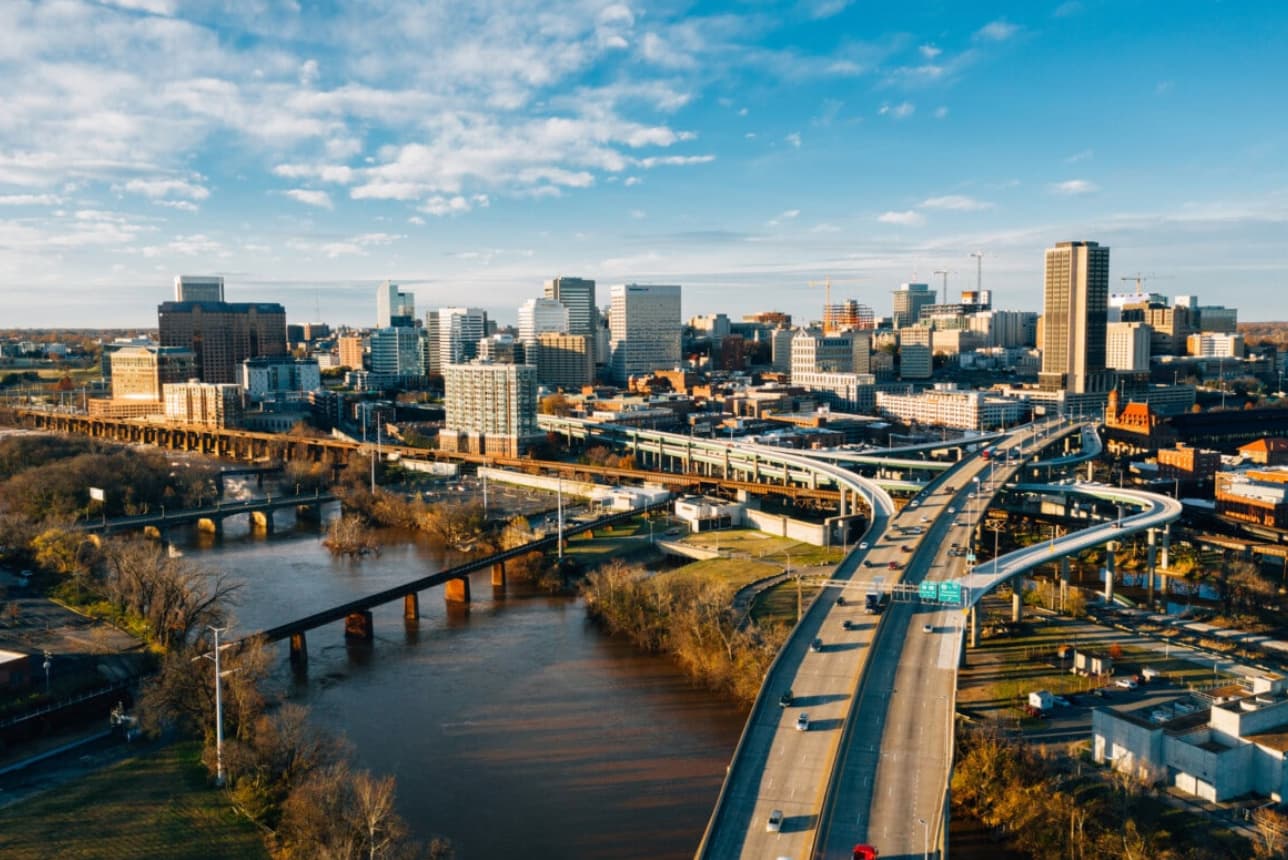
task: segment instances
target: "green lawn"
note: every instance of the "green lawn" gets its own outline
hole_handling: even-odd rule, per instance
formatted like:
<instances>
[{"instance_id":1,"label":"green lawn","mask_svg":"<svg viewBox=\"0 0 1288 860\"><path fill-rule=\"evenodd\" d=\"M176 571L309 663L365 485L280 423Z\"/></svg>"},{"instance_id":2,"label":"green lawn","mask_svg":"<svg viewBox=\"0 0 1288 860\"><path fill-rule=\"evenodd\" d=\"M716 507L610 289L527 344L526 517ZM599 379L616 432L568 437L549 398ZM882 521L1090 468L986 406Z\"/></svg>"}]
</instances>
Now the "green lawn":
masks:
<instances>
[{"instance_id":1,"label":"green lawn","mask_svg":"<svg viewBox=\"0 0 1288 860\"><path fill-rule=\"evenodd\" d=\"M100 771L0 811L0 855L9 860L25 858L155 858L159 860L203 860L207 858L268 858L259 830L231 810L222 793L208 786L205 770L198 761L199 745L190 742L171 746Z\"/></svg>"},{"instance_id":2,"label":"green lawn","mask_svg":"<svg viewBox=\"0 0 1288 860\"><path fill-rule=\"evenodd\" d=\"M793 568L818 564L836 564L842 559L841 547L826 548L812 545L750 529L729 529L689 535L683 539L685 543L736 555L742 555L757 559L774 560L782 564L790 557Z\"/></svg>"},{"instance_id":3,"label":"green lawn","mask_svg":"<svg viewBox=\"0 0 1288 860\"><path fill-rule=\"evenodd\" d=\"M797 586L794 581L786 581L762 593L753 604L750 615L753 621L761 626L782 623L794 626L797 621L798 597ZM807 607L819 588L807 579L801 581L800 604L802 610Z\"/></svg>"},{"instance_id":4,"label":"green lawn","mask_svg":"<svg viewBox=\"0 0 1288 860\"><path fill-rule=\"evenodd\" d=\"M771 562L750 561L739 559L720 558L697 561L658 575L658 579L668 578L673 579L702 579L719 581L728 586L730 594L753 582L781 573L783 569L782 565Z\"/></svg>"}]
</instances>

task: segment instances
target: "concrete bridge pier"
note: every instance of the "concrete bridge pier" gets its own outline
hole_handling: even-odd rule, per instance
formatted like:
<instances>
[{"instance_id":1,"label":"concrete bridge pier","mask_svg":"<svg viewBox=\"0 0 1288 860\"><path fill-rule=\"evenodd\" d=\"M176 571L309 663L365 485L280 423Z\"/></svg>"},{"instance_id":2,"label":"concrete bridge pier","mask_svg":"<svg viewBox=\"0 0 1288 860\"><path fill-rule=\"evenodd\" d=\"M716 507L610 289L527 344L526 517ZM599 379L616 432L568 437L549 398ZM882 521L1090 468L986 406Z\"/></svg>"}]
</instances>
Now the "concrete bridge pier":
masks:
<instances>
[{"instance_id":1,"label":"concrete bridge pier","mask_svg":"<svg viewBox=\"0 0 1288 860\"><path fill-rule=\"evenodd\" d=\"M289 640L290 651L289 652L291 665L298 671L302 671L307 668L308 658L306 636L304 630L296 633L292 633Z\"/></svg>"},{"instance_id":2,"label":"concrete bridge pier","mask_svg":"<svg viewBox=\"0 0 1288 860\"><path fill-rule=\"evenodd\" d=\"M303 504L296 506L296 517L298 521L304 521L316 523L320 523L322 519L322 510L320 504Z\"/></svg>"},{"instance_id":3,"label":"concrete bridge pier","mask_svg":"<svg viewBox=\"0 0 1288 860\"><path fill-rule=\"evenodd\" d=\"M1160 563L1162 568L1167 569L1170 567L1169 560L1170 536L1170 523L1163 528L1162 538L1161 555Z\"/></svg>"},{"instance_id":4,"label":"concrete bridge pier","mask_svg":"<svg viewBox=\"0 0 1288 860\"><path fill-rule=\"evenodd\" d=\"M404 608L403 617L405 622L413 624L418 623L419 617L419 598L417 592L412 592L404 595Z\"/></svg>"},{"instance_id":5,"label":"concrete bridge pier","mask_svg":"<svg viewBox=\"0 0 1288 860\"><path fill-rule=\"evenodd\" d=\"M1114 541L1106 544L1106 558L1104 571L1105 575L1104 594L1104 601L1106 605L1112 604L1114 595L1115 561L1115 556L1117 545Z\"/></svg>"},{"instance_id":6,"label":"concrete bridge pier","mask_svg":"<svg viewBox=\"0 0 1288 860\"><path fill-rule=\"evenodd\" d=\"M1059 604L1061 611L1066 611L1070 580L1070 564L1068 556L1064 556L1060 560L1059 583Z\"/></svg>"},{"instance_id":7,"label":"concrete bridge pier","mask_svg":"<svg viewBox=\"0 0 1288 860\"><path fill-rule=\"evenodd\" d=\"M196 527L198 532L211 534L218 538L222 536L223 530L223 519L220 517L203 517L196 520Z\"/></svg>"},{"instance_id":8,"label":"concrete bridge pier","mask_svg":"<svg viewBox=\"0 0 1288 860\"><path fill-rule=\"evenodd\" d=\"M151 525L146 525L143 529L143 533L145 538L162 542L165 542L165 536L163 530L159 527Z\"/></svg>"},{"instance_id":9,"label":"concrete bridge pier","mask_svg":"<svg viewBox=\"0 0 1288 860\"><path fill-rule=\"evenodd\" d=\"M373 621L372 613L367 610L361 610L356 612L350 613L346 616L344 634L347 641L361 641L370 642L374 638Z\"/></svg>"},{"instance_id":10,"label":"concrete bridge pier","mask_svg":"<svg viewBox=\"0 0 1288 860\"><path fill-rule=\"evenodd\" d=\"M968 643L971 648L976 648L979 644L981 625L980 608L977 606L971 608L969 614L969 622Z\"/></svg>"},{"instance_id":11,"label":"concrete bridge pier","mask_svg":"<svg viewBox=\"0 0 1288 860\"><path fill-rule=\"evenodd\" d=\"M249 513L250 527L253 532L262 532L267 535L272 535L274 532L274 522L273 513L270 509L263 511L253 511Z\"/></svg>"},{"instance_id":12,"label":"concrete bridge pier","mask_svg":"<svg viewBox=\"0 0 1288 860\"><path fill-rule=\"evenodd\" d=\"M507 583L505 565L503 561L493 563L491 570L491 583L494 588L502 588L506 587Z\"/></svg>"},{"instance_id":13,"label":"concrete bridge pier","mask_svg":"<svg viewBox=\"0 0 1288 860\"><path fill-rule=\"evenodd\" d=\"M470 582L467 576L461 578L449 580L445 583L444 590L445 599L448 604L458 603L467 605L470 601Z\"/></svg>"},{"instance_id":14,"label":"concrete bridge pier","mask_svg":"<svg viewBox=\"0 0 1288 860\"><path fill-rule=\"evenodd\" d=\"M1023 607L1022 580L1017 580L1013 587L1012 596L1011 617L1012 623L1018 623L1022 621L1023 615Z\"/></svg>"}]
</instances>

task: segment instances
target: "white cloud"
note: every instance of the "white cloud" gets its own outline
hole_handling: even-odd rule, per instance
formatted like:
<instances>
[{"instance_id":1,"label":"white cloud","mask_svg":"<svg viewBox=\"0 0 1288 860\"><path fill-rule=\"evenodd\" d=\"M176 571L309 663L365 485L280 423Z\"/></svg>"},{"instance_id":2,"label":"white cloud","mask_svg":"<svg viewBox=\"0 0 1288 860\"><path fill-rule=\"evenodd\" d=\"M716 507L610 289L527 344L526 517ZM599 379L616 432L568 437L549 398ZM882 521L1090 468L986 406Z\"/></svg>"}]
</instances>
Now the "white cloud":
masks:
<instances>
[{"instance_id":1,"label":"white cloud","mask_svg":"<svg viewBox=\"0 0 1288 860\"><path fill-rule=\"evenodd\" d=\"M933 60L942 53L942 50L933 44L924 44L918 47L918 50L921 56L927 60Z\"/></svg>"},{"instance_id":2,"label":"white cloud","mask_svg":"<svg viewBox=\"0 0 1288 860\"><path fill-rule=\"evenodd\" d=\"M403 234L392 234L380 232L374 232L355 235L346 239L333 241L316 241L298 238L289 240L286 244L295 251L316 252L332 259L345 256L367 256L371 247L386 246L405 238Z\"/></svg>"},{"instance_id":3,"label":"white cloud","mask_svg":"<svg viewBox=\"0 0 1288 860\"><path fill-rule=\"evenodd\" d=\"M631 219L642 220L647 217L647 213L643 210L639 209L634 209L629 212Z\"/></svg>"},{"instance_id":4,"label":"white cloud","mask_svg":"<svg viewBox=\"0 0 1288 860\"><path fill-rule=\"evenodd\" d=\"M61 198L48 194L15 194L11 195L0 195L0 206L12 206L57 205L61 202Z\"/></svg>"},{"instance_id":5,"label":"white cloud","mask_svg":"<svg viewBox=\"0 0 1288 860\"><path fill-rule=\"evenodd\" d=\"M415 225L419 225L423 226L427 223L425 219L417 215L413 215L408 218L408 222Z\"/></svg>"},{"instance_id":6,"label":"white cloud","mask_svg":"<svg viewBox=\"0 0 1288 860\"><path fill-rule=\"evenodd\" d=\"M1053 17L1061 18L1075 15L1083 11L1083 5L1077 0L1068 0L1055 9L1052 13Z\"/></svg>"},{"instance_id":7,"label":"white cloud","mask_svg":"<svg viewBox=\"0 0 1288 860\"><path fill-rule=\"evenodd\" d=\"M889 116L897 120L904 119L912 115L915 111L915 104L905 101L895 105L883 104L878 110L878 114L884 116Z\"/></svg>"},{"instance_id":8,"label":"white cloud","mask_svg":"<svg viewBox=\"0 0 1288 860\"><path fill-rule=\"evenodd\" d=\"M949 114L949 108L945 106L941 106L936 108L933 115L937 119L945 119Z\"/></svg>"},{"instance_id":9,"label":"white cloud","mask_svg":"<svg viewBox=\"0 0 1288 860\"><path fill-rule=\"evenodd\" d=\"M811 0L806 5L807 16L815 20L830 18L842 12L852 4L853 0Z\"/></svg>"},{"instance_id":10,"label":"white cloud","mask_svg":"<svg viewBox=\"0 0 1288 860\"><path fill-rule=\"evenodd\" d=\"M186 200L170 200L158 199L151 202L155 205L186 212L193 213L199 211L199 207L195 204Z\"/></svg>"},{"instance_id":11,"label":"white cloud","mask_svg":"<svg viewBox=\"0 0 1288 860\"><path fill-rule=\"evenodd\" d=\"M998 19L987 24L976 33L976 37L990 41L1005 41L1013 37L1019 30L1018 26L1003 19Z\"/></svg>"},{"instance_id":12,"label":"white cloud","mask_svg":"<svg viewBox=\"0 0 1288 860\"><path fill-rule=\"evenodd\" d=\"M709 163L715 160L715 155L706 154L693 156L664 156L648 157L634 160L634 164L647 169L660 166L688 166Z\"/></svg>"},{"instance_id":13,"label":"white cloud","mask_svg":"<svg viewBox=\"0 0 1288 860\"><path fill-rule=\"evenodd\" d=\"M627 187L631 187L640 184L643 180L636 176L628 176L623 180L623 184Z\"/></svg>"},{"instance_id":14,"label":"white cloud","mask_svg":"<svg viewBox=\"0 0 1288 860\"><path fill-rule=\"evenodd\" d=\"M162 245L153 245L142 247L141 252L145 258L153 258L173 256L200 257L214 257L223 256L227 254L221 243L204 234L179 235L169 242Z\"/></svg>"},{"instance_id":15,"label":"white cloud","mask_svg":"<svg viewBox=\"0 0 1288 860\"><path fill-rule=\"evenodd\" d=\"M170 0L102 0L105 4L133 11L140 11L163 16L171 16L174 12L174 3Z\"/></svg>"},{"instance_id":16,"label":"white cloud","mask_svg":"<svg viewBox=\"0 0 1288 860\"><path fill-rule=\"evenodd\" d=\"M834 233L840 232L840 228L829 223L824 222L815 225L810 230L810 232L819 234Z\"/></svg>"},{"instance_id":17,"label":"white cloud","mask_svg":"<svg viewBox=\"0 0 1288 860\"><path fill-rule=\"evenodd\" d=\"M1072 179L1056 183L1052 183L1048 188L1054 193L1065 196L1074 196L1094 193L1100 189L1095 183L1082 179Z\"/></svg>"},{"instance_id":18,"label":"white cloud","mask_svg":"<svg viewBox=\"0 0 1288 860\"><path fill-rule=\"evenodd\" d=\"M209 197L209 190L202 186L187 181L174 179L134 179L128 181L122 186L126 192L139 194L154 199L177 197L193 200L203 200Z\"/></svg>"},{"instance_id":19,"label":"white cloud","mask_svg":"<svg viewBox=\"0 0 1288 860\"><path fill-rule=\"evenodd\" d=\"M963 195L945 195L926 199L920 204L922 208L957 211L979 211L993 208L993 203L982 201Z\"/></svg>"},{"instance_id":20,"label":"white cloud","mask_svg":"<svg viewBox=\"0 0 1288 860\"><path fill-rule=\"evenodd\" d=\"M1091 159L1094 155L1094 150L1090 149L1084 149L1065 158L1064 163L1071 164Z\"/></svg>"},{"instance_id":21,"label":"white cloud","mask_svg":"<svg viewBox=\"0 0 1288 860\"><path fill-rule=\"evenodd\" d=\"M878 216L877 220L882 223L906 226L922 226L925 222L925 216L914 210L909 210L905 211L887 211Z\"/></svg>"},{"instance_id":22,"label":"white cloud","mask_svg":"<svg viewBox=\"0 0 1288 860\"><path fill-rule=\"evenodd\" d=\"M310 87L317 81L319 74L319 63L314 59L309 59L300 65L298 76L299 83L303 86Z\"/></svg>"},{"instance_id":23,"label":"white cloud","mask_svg":"<svg viewBox=\"0 0 1288 860\"><path fill-rule=\"evenodd\" d=\"M1162 80L1157 83L1154 90L1156 95L1162 95L1167 93L1173 89L1174 82L1170 80Z\"/></svg>"},{"instance_id":24,"label":"white cloud","mask_svg":"<svg viewBox=\"0 0 1288 860\"><path fill-rule=\"evenodd\" d=\"M461 195L446 196L436 195L426 200L419 208L419 211L436 216L463 214L475 208L486 208L490 202L487 195L475 195L469 198ZM552 189L555 186L544 186Z\"/></svg>"},{"instance_id":25,"label":"white cloud","mask_svg":"<svg viewBox=\"0 0 1288 860\"><path fill-rule=\"evenodd\" d=\"M300 189L291 189L284 192L287 197L310 206L324 208L329 210L333 208L333 203L328 193L320 190Z\"/></svg>"},{"instance_id":26,"label":"white cloud","mask_svg":"<svg viewBox=\"0 0 1288 860\"><path fill-rule=\"evenodd\" d=\"M796 131L785 136L785 141L798 150L801 147L802 143L801 135Z\"/></svg>"}]
</instances>

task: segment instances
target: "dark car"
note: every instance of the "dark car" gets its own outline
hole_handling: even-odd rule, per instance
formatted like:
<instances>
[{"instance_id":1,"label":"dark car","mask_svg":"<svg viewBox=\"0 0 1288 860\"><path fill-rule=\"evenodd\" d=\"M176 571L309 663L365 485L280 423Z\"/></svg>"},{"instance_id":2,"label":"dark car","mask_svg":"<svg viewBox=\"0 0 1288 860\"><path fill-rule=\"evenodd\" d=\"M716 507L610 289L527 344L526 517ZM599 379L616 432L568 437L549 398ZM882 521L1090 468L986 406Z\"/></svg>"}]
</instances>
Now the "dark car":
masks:
<instances>
[{"instance_id":1,"label":"dark car","mask_svg":"<svg viewBox=\"0 0 1288 860\"><path fill-rule=\"evenodd\" d=\"M812 651L819 652L823 649L823 642L821 638L815 638L811 643L810 647Z\"/></svg>"},{"instance_id":2,"label":"dark car","mask_svg":"<svg viewBox=\"0 0 1288 860\"><path fill-rule=\"evenodd\" d=\"M847 630L851 630L856 629L856 625L853 621L849 619L845 619L843 622L843 629Z\"/></svg>"},{"instance_id":3,"label":"dark car","mask_svg":"<svg viewBox=\"0 0 1288 860\"><path fill-rule=\"evenodd\" d=\"M779 706L784 708L792 705L794 699L792 691L789 689L782 694L779 699Z\"/></svg>"},{"instance_id":4,"label":"dark car","mask_svg":"<svg viewBox=\"0 0 1288 860\"><path fill-rule=\"evenodd\" d=\"M846 601L844 595L838 597L836 602L838 606L842 606L846 605Z\"/></svg>"}]
</instances>

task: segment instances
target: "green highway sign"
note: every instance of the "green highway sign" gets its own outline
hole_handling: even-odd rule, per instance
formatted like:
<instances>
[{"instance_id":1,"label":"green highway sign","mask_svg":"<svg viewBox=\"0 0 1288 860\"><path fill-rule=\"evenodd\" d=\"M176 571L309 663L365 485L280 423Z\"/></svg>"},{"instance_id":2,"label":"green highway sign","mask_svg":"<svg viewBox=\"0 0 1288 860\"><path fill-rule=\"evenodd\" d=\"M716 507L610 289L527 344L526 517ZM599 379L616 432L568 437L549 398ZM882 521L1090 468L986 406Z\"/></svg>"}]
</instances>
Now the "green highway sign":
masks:
<instances>
[{"instance_id":1,"label":"green highway sign","mask_svg":"<svg viewBox=\"0 0 1288 860\"><path fill-rule=\"evenodd\" d=\"M939 601L944 603L957 604L961 602L962 593L960 583L956 581L945 581L939 583L938 596Z\"/></svg>"},{"instance_id":2,"label":"green highway sign","mask_svg":"<svg viewBox=\"0 0 1288 860\"><path fill-rule=\"evenodd\" d=\"M938 600L938 582L928 581L920 583L919 588L919 598L923 600Z\"/></svg>"}]
</instances>

